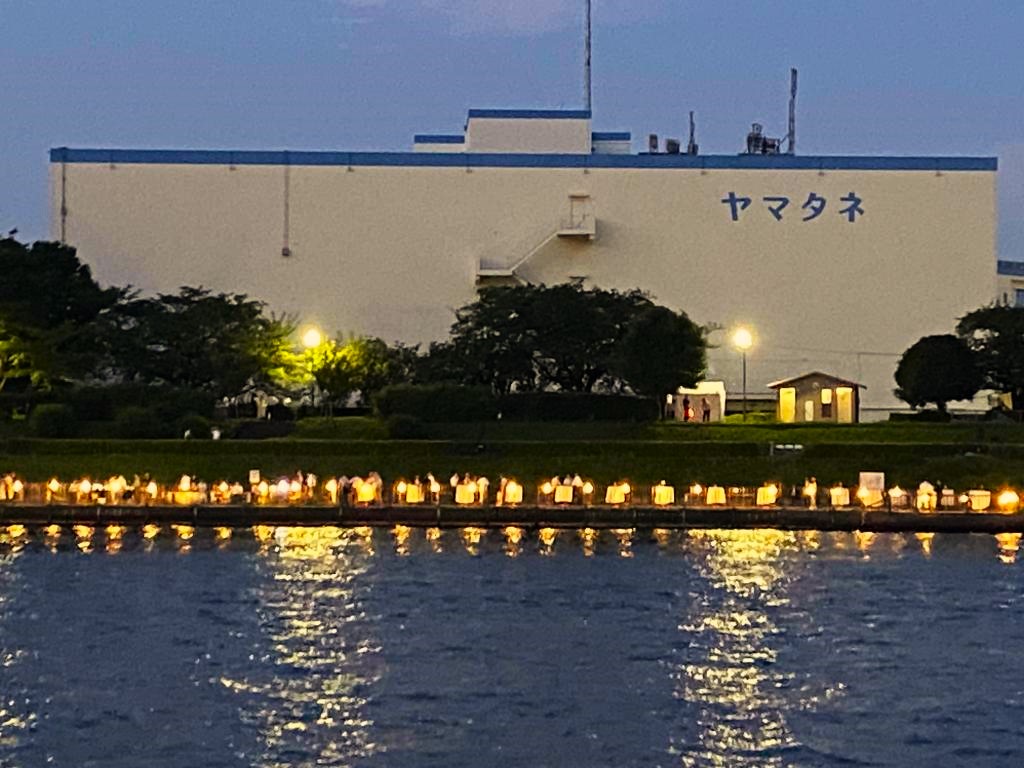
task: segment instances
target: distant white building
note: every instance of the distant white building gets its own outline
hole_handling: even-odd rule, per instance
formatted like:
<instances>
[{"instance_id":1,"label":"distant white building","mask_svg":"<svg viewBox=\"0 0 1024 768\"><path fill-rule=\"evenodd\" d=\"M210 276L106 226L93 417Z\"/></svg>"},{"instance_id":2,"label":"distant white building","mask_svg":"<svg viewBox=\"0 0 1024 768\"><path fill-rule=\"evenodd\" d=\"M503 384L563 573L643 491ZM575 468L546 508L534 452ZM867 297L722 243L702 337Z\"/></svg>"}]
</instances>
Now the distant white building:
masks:
<instances>
[{"instance_id":1,"label":"distant white building","mask_svg":"<svg viewBox=\"0 0 1024 768\"><path fill-rule=\"evenodd\" d=\"M589 110L472 110L461 134L419 134L408 152L144 150L55 148L50 152L53 236L77 247L101 281L170 292L185 284L242 292L326 329L377 335L389 340L424 342L445 337L456 308L472 300L479 286L523 281L548 284L573 279L604 288L643 288L666 306L685 310L696 322L730 328L743 322L754 330L755 344L748 356L748 391L763 394L771 381L818 368L866 385L861 402L865 418L897 404L892 376L900 353L923 335L951 332L958 318L996 296L996 159L987 157L882 157L633 153L630 133L593 132ZM724 380L730 392L740 391L740 359L723 333L712 333L709 378Z\"/></svg>"}]
</instances>

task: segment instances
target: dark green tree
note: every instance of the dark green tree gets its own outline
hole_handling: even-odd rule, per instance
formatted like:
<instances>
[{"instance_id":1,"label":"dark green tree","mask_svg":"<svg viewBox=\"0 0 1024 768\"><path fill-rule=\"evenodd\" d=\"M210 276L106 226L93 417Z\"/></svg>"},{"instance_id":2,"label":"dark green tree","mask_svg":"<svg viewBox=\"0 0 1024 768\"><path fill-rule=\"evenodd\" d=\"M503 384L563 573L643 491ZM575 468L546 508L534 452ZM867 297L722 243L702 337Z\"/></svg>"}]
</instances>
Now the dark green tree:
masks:
<instances>
[{"instance_id":1,"label":"dark green tree","mask_svg":"<svg viewBox=\"0 0 1024 768\"><path fill-rule=\"evenodd\" d=\"M964 316L957 325L957 333L977 355L977 364L983 374L983 386L1011 395L1014 409L1024 408L1024 308L1005 305L995 305L975 310Z\"/></svg>"},{"instance_id":2,"label":"dark green tree","mask_svg":"<svg viewBox=\"0 0 1024 768\"><path fill-rule=\"evenodd\" d=\"M616 389L620 385L612 370L615 351L629 324L654 305L646 295L638 291L621 292L589 289L571 283L547 287L541 286L534 289L534 300L529 304L526 314L536 340L534 360L541 388L554 387L562 391L591 392L597 388Z\"/></svg>"},{"instance_id":3,"label":"dark green tree","mask_svg":"<svg viewBox=\"0 0 1024 768\"><path fill-rule=\"evenodd\" d=\"M706 335L703 329L692 321L685 313L677 313L664 307L654 306L637 316L629 325L617 348L614 360L614 367L617 373L636 393L655 398L658 402L661 415L664 419L666 395L673 393L680 387L693 387L704 373L706 366Z\"/></svg>"},{"instance_id":4,"label":"dark green tree","mask_svg":"<svg viewBox=\"0 0 1024 768\"><path fill-rule=\"evenodd\" d=\"M58 243L37 242L29 246L10 238L2 238L0 244L0 390L12 378L30 378L34 386L45 388L58 381L100 375L109 364L108 330L114 323L117 308L127 292L120 288L101 288L93 278L89 267L80 262L74 249Z\"/></svg>"},{"instance_id":5,"label":"dark green tree","mask_svg":"<svg viewBox=\"0 0 1024 768\"><path fill-rule=\"evenodd\" d=\"M306 353L310 372L324 396L324 401L333 408L334 404L343 403L354 393L359 393L360 403L369 403L374 395L385 387L393 384L406 383L412 380L418 356L416 348L398 344L391 346L379 338L367 337L353 337L346 341L335 339L327 341Z\"/></svg>"},{"instance_id":6,"label":"dark green tree","mask_svg":"<svg viewBox=\"0 0 1024 768\"><path fill-rule=\"evenodd\" d=\"M427 375L441 373L448 380L470 385L486 385L499 394L550 388L578 392L617 388L620 382L611 374L611 362L616 345L632 318L654 305L647 296L637 290L625 293L588 288L571 283L549 287L529 285L483 289L476 301L459 310L448 344L433 346L423 367Z\"/></svg>"},{"instance_id":7,"label":"dark green tree","mask_svg":"<svg viewBox=\"0 0 1024 768\"><path fill-rule=\"evenodd\" d=\"M122 311L124 320L116 359L120 373L127 380L205 391L218 398L237 395L245 386L292 376L298 360L291 350L295 326L290 319L266 315L264 304L239 294L213 293L203 288L183 287L178 294L135 299L126 303Z\"/></svg>"},{"instance_id":8,"label":"dark green tree","mask_svg":"<svg viewBox=\"0 0 1024 768\"><path fill-rule=\"evenodd\" d=\"M955 336L947 334L923 337L904 352L898 364L895 374L897 386L895 394L914 408L922 407L928 403L934 403L941 414L945 414L948 401L971 399L982 386L983 380L976 355L963 340Z\"/></svg>"}]
</instances>

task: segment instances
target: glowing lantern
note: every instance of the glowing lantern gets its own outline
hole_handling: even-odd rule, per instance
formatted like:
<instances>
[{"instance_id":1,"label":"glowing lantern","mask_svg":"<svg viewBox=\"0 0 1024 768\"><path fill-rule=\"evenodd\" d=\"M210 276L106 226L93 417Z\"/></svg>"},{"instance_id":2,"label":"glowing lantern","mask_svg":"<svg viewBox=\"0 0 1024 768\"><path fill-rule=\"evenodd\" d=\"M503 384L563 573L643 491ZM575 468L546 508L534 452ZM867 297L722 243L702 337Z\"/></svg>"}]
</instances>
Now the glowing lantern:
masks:
<instances>
[{"instance_id":1,"label":"glowing lantern","mask_svg":"<svg viewBox=\"0 0 1024 768\"><path fill-rule=\"evenodd\" d=\"M83 479L79 484L79 491L81 495L88 496L92 493L92 486L91 482L87 479Z\"/></svg>"},{"instance_id":2,"label":"glowing lantern","mask_svg":"<svg viewBox=\"0 0 1024 768\"><path fill-rule=\"evenodd\" d=\"M917 490L915 502L918 510L922 512L934 511L936 509L937 497L933 486L927 482L922 482Z\"/></svg>"},{"instance_id":3,"label":"glowing lantern","mask_svg":"<svg viewBox=\"0 0 1024 768\"><path fill-rule=\"evenodd\" d=\"M726 492L724 487L720 486L711 486L707 488L706 497L706 504L709 506L722 506L726 504Z\"/></svg>"},{"instance_id":4,"label":"glowing lantern","mask_svg":"<svg viewBox=\"0 0 1024 768\"><path fill-rule=\"evenodd\" d=\"M850 506L850 494L849 489L842 486L835 486L829 489L830 501L832 507L846 507Z\"/></svg>"},{"instance_id":5,"label":"glowing lantern","mask_svg":"<svg viewBox=\"0 0 1024 768\"><path fill-rule=\"evenodd\" d=\"M907 492L902 489L898 486L895 486L888 491L891 506L895 509L904 508L907 506L909 496Z\"/></svg>"},{"instance_id":6,"label":"glowing lantern","mask_svg":"<svg viewBox=\"0 0 1024 768\"><path fill-rule=\"evenodd\" d=\"M324 490L332 503L337 503L338 495L338 483L336 479L332 478L324 484Z\"/></svg>"},{"instance_id":7,"label":"glowing lantern","mask_svg":"<svg viewBox=\"0 0 1024 768\"><path fill-rule=\"evenodd\" d=\"M605 503L613 505L624 504L627 499L629 487L627 483L613 483L606 487Z\"/></svg>"},{"instance_id":8,"label":"glowing lantern","mask_svg":"<svg viewBox=\"0 0 1024 768\"><path fill-rule=\"evenodd\" d=\"M523 500L524 491L522 486L513 480L509 480L505 486L503 496L503 502L510 505L521 504Z\"/></svg>"},{"instance_id":9,"label":"glowing lantern","mask_svg":"<svg viewBox=\"0 0 1024 768\"><path fill-rule=\"evenodd\" d=\"M1000 510L1004 512L1016 512L1020 501L1017 493L1012 490L1008 489L1001 492L997 498L997 504Z\"/></svg>"},{"instance_id":10,"label":"glowing lantern","mask_svg":"<svg viewBox=\"0 0 1024 768\"><path fill-rule=\"evenodd\" d=\"M405 501L409 504L418 504L424 502L424 493L422 485L418 484L412 484L407 486L405 494Z\"/></svg>"},{"instance_id":11,"label":"glowing lantern","mask_svg":"<svg viewBox=\"0 0 1024 768\"><path fill-rule=\"evenodd\" d=\"M574 487L570 484L562 484L553 487L554 496L554 503L559 504L570 504L573 502L574 494Z\"/></svg>"},{"instance_id":12,"label":"glowing lantern","mask_svg":"<svg viewBox=\"0 0 1024 768\"><path fill-rule=\"evenodd\" d=\"M183 475L180 480L178 486L178 490L183 493L188 493L191 489L192 484L191 479L188 475Z\"/></svg>"},{"instance_id":13,"label":"glowing lantern","mask_svg":"<svg viewBox=\"0 0 1024 768\"><path fill-rule=\"evenodd\" d=\"M473 504L476 500L476 484L471 482L469 483L461 483L456 486L455 491L455 503L459 505L468 505Z\"/></svg>"},{"instance_id":14,"label":"glowing lantern","mask_svg":"<svg viewBox=\"0 0 1024 768\"><path fill-rule=\"evenodd\" d=\"M969 504L969 510L979 512L987 510L991 504L991 492L986 490L968 490Z\"/></svg>"},{"instance_id":15,"label":"glowing lantern","mask_svg":"<svg viewBox=\"0 0 1024 768\"><path fill-rule=\"evenodd\" d=\"M757 489L756 498L756 506L770 506L777 503L779 492L777 484L767 484Z\"/></svg>"},{"instance_id":16,"label":"glowing lantern","mask_svg":"<svg viewBox=\"0 0 1024 768\"><path fill-rule=\"evenodd\" d=\"M662 480L658 485L653 488L652 496L653 502L656 506L667 506L673 504L675 500L675 491L674 487L666 485L666 481Z\"/></svg>"},{"instance_id":17,"label":"glowing lantern","mask_svg":"<svg viewBox=\"0 0 1024 768\"><path fill-rule=\"evenodd\" d=\"M155 481L150 481L146 487L146 492L151 499L155 499L158 494L158 487Z\"/></svg>"},{"instance_id":18,"label":"glowing lantern","mask_svg":"<svg viewBox=\"0 0 1024 768\"><path fill-rule=\"evenodd\" d=\"M369 504L374 502L376 498L376 489L372 483L364 482L360 481L355 487L356 493L356 502L359 503Z\"/></svg>"}]
</instances>

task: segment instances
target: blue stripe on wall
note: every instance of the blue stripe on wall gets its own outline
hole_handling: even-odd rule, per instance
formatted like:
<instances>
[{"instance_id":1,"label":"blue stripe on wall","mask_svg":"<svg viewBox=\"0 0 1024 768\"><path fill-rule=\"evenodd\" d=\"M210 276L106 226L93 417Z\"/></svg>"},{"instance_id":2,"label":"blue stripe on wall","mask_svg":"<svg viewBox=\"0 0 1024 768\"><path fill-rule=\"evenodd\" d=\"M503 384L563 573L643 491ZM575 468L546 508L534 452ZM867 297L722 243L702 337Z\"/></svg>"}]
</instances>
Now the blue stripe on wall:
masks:
<instances>
[{"instance_id":1,"label":"blue stripe on wall","mask_svg":"<svg viewBox=\"0 0 1024 768\"><path fill-rule=\"evenodd\" d=\"M413 167L546 168L700 169L717 170L741 169L774 170L933 171L997 171L998 162L996 157L897 157L841 156L739 155L684 155L518 154L305 151L157 150L56 148L49 150L52 163L130 164L360 166Z\"/></svg>"},{"instance_id":2,"label":"blue stripe on wall","mask_svg":"<svg viewBox=\"0 0 1024 768\"><path fill-rule=\"evenodd\" d=\"M414 136L414 143L449 144L461 144L465 143L465 139L463 135L441 134L418 134Z\"/></svg>"},{"instance_id":3,"label":"blue stripe on wall","mask_svg":"<svg viewBox=\"0 0 1024 768\"><path fill-rule=\"evenodd\" d=\"M591 119L592 115L590 110L554 110L532 109L521 110L511 109L469 109L468 118L497 119Z\"/></svg>"},{"instance_id":4,"label":"blue stripe on wall","mask_svg":"<svg viewBox=\"0 0 1024 768\"><path fill-rule=\"evenodd\" d=\"M631 141L631 133L627 132L592 132L592 141Z\"/></svg>"},{"instance_id":5,"label":"blue stripe on wall","mask_svg":"<svg viewBox=\"0 0 1024 768\"><path fill-rule=\"evenodd\" d=\"M1001 260L997 262L997 271L999 275L1024 277L1024 261L1009 261Z\"/></svg>"}]
</instances>

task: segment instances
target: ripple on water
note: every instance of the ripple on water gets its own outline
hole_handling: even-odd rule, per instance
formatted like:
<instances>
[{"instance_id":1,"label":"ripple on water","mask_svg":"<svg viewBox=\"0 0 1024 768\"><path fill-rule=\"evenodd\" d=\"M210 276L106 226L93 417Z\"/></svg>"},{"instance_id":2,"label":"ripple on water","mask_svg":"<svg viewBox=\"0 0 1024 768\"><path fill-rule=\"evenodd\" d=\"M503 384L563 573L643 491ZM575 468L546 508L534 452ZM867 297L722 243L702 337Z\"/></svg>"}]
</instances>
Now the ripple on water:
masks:
<instances>
[{"instance_id":1,"label":"ripple on water","mask_svg":"<svg viewBox=\"0 0 1024 768\"><path fill-rule=\"evenodd\" d=\"M982 537L827 534L767 531L626 532L272 529L221 536L197 528L186 541L176 531L31 531L0 541L0 765L348 765L828 766L1007 765L1024 751L1024 676L1015 654L1024 644L1024 624L1015 615L1024 594L1014 542Z\"/></svg>"}]
</instances>

